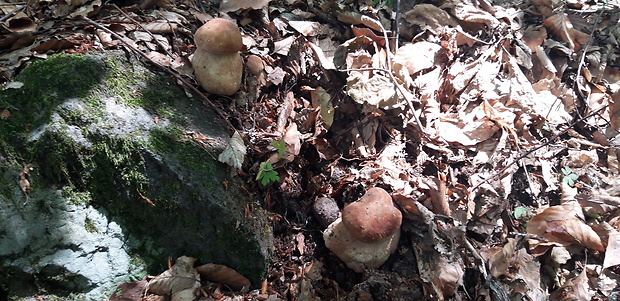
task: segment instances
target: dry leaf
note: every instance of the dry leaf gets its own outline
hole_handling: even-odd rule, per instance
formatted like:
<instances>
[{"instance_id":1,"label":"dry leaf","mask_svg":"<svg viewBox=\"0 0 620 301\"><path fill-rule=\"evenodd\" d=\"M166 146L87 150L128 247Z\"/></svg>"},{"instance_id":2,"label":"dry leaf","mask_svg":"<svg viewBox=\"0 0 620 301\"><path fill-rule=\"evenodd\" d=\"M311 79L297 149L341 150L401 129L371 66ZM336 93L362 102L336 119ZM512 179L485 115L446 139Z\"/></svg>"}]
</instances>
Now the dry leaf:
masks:
<instances>
[{"instance_id":1,"label":"dry leaf","mask_svg":"<svg viewBox=\"0 0 620 301\"><path fill-rule=\"evenodd\" d=\"M607 238L607 246L605 256L603 263L603 269L604 269L620 265L620 232L612 227L608 224L604 223L605 230L608 232L606 234Z\"/></svg>"},{"instance_id":2,"label":"dry leaf","mask_svg":"<svg viewBox=\"0 0 620 301\"><path fill-rule=\"evenodd\" d=\"M289 25L304 36L316 36L320 34L321 34L321 27L320 23L316 22L306 21L288 21Z\"/></svg>"},{"instance_id":3,"label":"dry leaf","mask_svg":"<svg viewBox=\"0 0 620 301\"><path fill-rule=\"evenodd\" d=\"M579 275L573 278L568 280L561 288L555 291L549 296L549 300L554 301L564 301L581 300L585 301L587 300L591 300L594 295L594 291L590 289L589 283L587 275L585 268Z\"/></svg>"},{"instance_id":4,"label":"dry leaf","mask_svg":"<svg viewBox=\"0 0 620 301\"><path fill-rule=\"evenodd\" d=\"M516 244L516 240L512 238L508 238L508 242L496 253L489 259L490 272L494 277L498 277L508 272L508 268L509 268L513 260L515 253Z\"/></svg>"},{"instance_id":5,"label":"dry leaf","mask_svg":"<svg viewBox=\"0 0 620 301\"><path fill-rule=\"evenodd\" d=\"M333 124L335 111L333 105L331 101L331 97L322 87L318 87L311 91L312 104L314 108L320 107L320 113L321 117L325 124L327 129Z\"/></svg>"},{"instance_id":6,"label":"dry leaf","mask_svg":"<svg viewBox=\"0 0 620 301\"><path fill-rule=\"evenodd\" d=\"M411 24L420 26L421 30L428 29L436 34L444 30L444 27L448 26L453 27L457 27L458 25L457 21L446 11L431 4L422 3L414 6L413 9L403 14L404 19Z\"/></svg>"},{"instance_id":7,"label":"dry leaf","mask_svg":"<svg viewBox=\"0 0 620 301\"><path fill-rule=\"evenodd\" d=\"M284 56L287 56L293 43L296 39L296 37L294 36L290 36L286 38L278 41L274 41L274 51L272 52L280 54Z\"/></svg>"},{"instance_id":8,"label":"dry leaf","mask_svg":"<svg viewBox=\"0 0 620 301\"><path fill-rule=\"evenodd\" d=\"M569 43L569 49L574 52L578 51L581 47L581 45L585 45L589 39L589 35L583 32L579 31L575 29L570 21L564 13L558 13L547 18L542 24L550 31L561 38L565 42Z\"/></svg>"},{"instance_id":9,"label":"dry leaf","mask_svg":"<svg viewBox=\"0 0 620 301\"><path fill-rule=\"evenodd\" d=\"M233 167L238 169L242 169L242 165L244 161L245 155L247 151L243 139L236 130L235 133L231 136L228 147L218 156L218 161L225 163Z\"/></svg>"},{"instance_id":10,"label":"dry leaf","mask_svg":"<svg viewBox=\"0 0 620 301\"><path fill-rule=\"evenodd\" d=\"M255 10L261 9L268 4L271 0L223 0L220 4L219 8L219 12L222 13L233 12L241 10L252 9L257 9Z\"/></svg>"},{"instance_id":11,"label":"dry leaf","mask_svg":"<svg viewBox=\"0 0 620 301\"><path fill-rule=\"evenodd\" d=\"M196 268L202 279L212 282L225 284L235 291L243 290L249 288L251 282L245 277L233 269L223 265L209 263L209 264L202 265Z\"/></svg>"},{"instance_id":12,"label":"dry leaf","mask_svg":"<svg viewBox=\"0 0 620 301\"><path fill-rule=\"evenodd\" d=\"M438 52L442 49L441 45L429 42L417 42L419 43L406 44L398 49L393 59L407 68L408 72L412 75L417 72L434 67L437 65L435 57Z\"/></svg>"},{"instance_id":13,"label":"dry leaf","mask_svg":"<svg viewBox=\"0 0 620 301\"><path fill-rule=\"evenodd\" d=\"M119 284L108 301L136 301L141 300L143 296L148 284L146 280L140 280L142 281L127 282Z\"/></svg>"},{"instance_id":14,"label":"dry leaf","mask_svg":"<svg viewBox=\"0 0 620 301\"><path fill-rule=\"evenodd\" d=\"M198 274L192 266L197 259L185 256L181 256L177 260L174 265L164 272L156 277L148 283L147 292L160 295L169 295L173 296L180 292L188 290L193 294L196 288L200 287L200 283ZM186 295L183 293L172 299L179 301L184 300Z\"/></svg>"},{"instance_id":15,"label":"dry leaf","mask_svg":"<svg viewBox=\"0 0 620 301\"><path fill-rule=\"evenodd\" d=\"M12 32L29 32L36 31L36 23L29 17L23 12L19 12L8 20L8 30Z\"/></svg>"},{"instance_id":16,"label":"dry leaf","mask_svg":"<svg viewBox=\"0 0 620 301\"><path fill-rule=\"evenodd\" d=\"M540 236L549 240L549 243L544 243L537 241L530 241L530 247L535 248L539 245L550 245L557 243L564 246L576 244L600 251L605 251L599 235L589 226L585 224L582 210L579 204L575 201L571 201L561 205L549 207L535 216L529 221L526 229L528 233Z\"/></svg>"}]
</instances>

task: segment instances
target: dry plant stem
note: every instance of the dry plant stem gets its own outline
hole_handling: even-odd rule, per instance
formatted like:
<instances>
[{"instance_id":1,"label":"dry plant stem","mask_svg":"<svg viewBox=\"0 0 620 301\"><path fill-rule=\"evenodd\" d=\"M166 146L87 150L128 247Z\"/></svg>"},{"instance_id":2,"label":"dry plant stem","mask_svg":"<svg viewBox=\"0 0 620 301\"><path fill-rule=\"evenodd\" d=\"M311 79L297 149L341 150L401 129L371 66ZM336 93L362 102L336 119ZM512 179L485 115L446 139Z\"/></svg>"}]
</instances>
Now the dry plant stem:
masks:
<instances>
[{"instance_id":1,"label":"dry plant stem","mask_svg":"<svg viewBox=\"0 0 620 301\"><path fill-rule=\"evenodd\" d=\"M485 261L479 254L468 239L465 237L463 240L466 247L471 253L475 259L476 258L479 261L481 266L480 268L480 272L482 273L485 280L488 279L487 267L486 266Z\"/></svg>"},{"instance_id":2,"label":"dry plant stem","mask_svg":"<svg viewBox=\"0 0 620 301\"><path fill-rule=\"evenodd\" d=\"M591 45L596 28L600 22L602 15L605 11L606 3L604 3L603 8L599 13L592 27L591 33L590 33L588 41L584 48L582 49L582 53L577 70L577 74L575 80L575 89L579 95L584 101L589 110L591 109L585 100L585 96L579 88L577 84L581 76L581 71L585 63L585 59L587 51Z\"/></svg>"},{"instance_id":3,"label":"dry plant stem","mask_svg":"<svg viewBox=\"0 0 620 301\"><path fill-rule=\"evenodd\" d=\"M167 55L171 58L175 58L174 57L154 35L147 29L141 24L131 17L115 4L113 4L113 8L114 7L133 23L149 34L154 40L157 45L164 51L165 51Z\"/></svg>"},{"instance_id":4,"label":"dry plant stem","mask_svg":"<svg viewBox=\"0 0 620 301\"><path fill-rule=\"evenodd\" d=\"M171 75L189 89L197 95L199 95L203 100L205 102L214 109L219 116L224 120L229 128L232 132L236 131L235 127L232 125L224 113L208 98L199 90L193 85L188 82L184 79L177 73L173 71L169 68L158 63L150 58L144 53L130 44L121 36L102 25L92 20L85 16L81 16L81 18L96 27L107 32L119 40L127 47L147 60L167 73Z\"/></svg>"},{"instance_id":5,"label":"dry plant stem","mask_svg":"<svg viewBox=\"0 0 620 301\"><path fill-rule=\"evenodd\" d=\"M16 8L11 11L1 18L0 17L0 22L2 22L8 19L13 16L18 12L26 8L27 6L28 5L23 5L21 6Z\"/></svg>"},{"instance_id":6,"label":"dry plant stem","mask_svg":"<svg viewBox=\"0 0 620 301\"><path fill-rule=\"evenodd\" d=\"M387 56L388 62L387 60L387 64L388 70L387 71L395 87L398 91L405 99L413 116L420 132L425 139L430 140L430 137L426 133L418 116L417 116L415 108L413 106L413 100L409 99L408 95L403 90L403 88L398 82L393 74L392 67L393 54L390 50L389 41L388 37L387 32L379 20L377 23L381 28L384 35L385 44Z\"/></svg>"},{"instance_id":7,"label":"dry plant stem","mask_svg":"<svg viewBox=\"0 0 620 301\"><path fill-rule=\"evenodd\" d=\"M576 121L572 123L565 129L561 131L552 137L546 142L527 151L513 160L505 166L500 170L484 180L472 187L470 191L473 192L482 185L489 182L491 180L500 176L511 166L516 163L520 161L532 153L550 144L562 135L567 132L577 124L596 115L598 115L600 111L606 110L608 106L604 106L588 115L580 118Z\"/></svg>"}]
</instances>

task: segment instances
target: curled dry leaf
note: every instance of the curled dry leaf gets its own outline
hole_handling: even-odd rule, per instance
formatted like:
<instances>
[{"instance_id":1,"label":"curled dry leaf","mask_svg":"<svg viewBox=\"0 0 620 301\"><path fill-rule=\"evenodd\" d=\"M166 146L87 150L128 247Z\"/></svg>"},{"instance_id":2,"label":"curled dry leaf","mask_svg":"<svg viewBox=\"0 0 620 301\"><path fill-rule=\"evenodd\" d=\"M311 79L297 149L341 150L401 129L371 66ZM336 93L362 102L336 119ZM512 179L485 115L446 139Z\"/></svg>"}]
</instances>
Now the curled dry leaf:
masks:
<instances>
[{"instance_id":1,"label":"curled dry leaf","mask_svg":"<svg viewBox=\"0 0 620 301\"><path fill-rule=\"evenodd\" d=\"M508 272L508 269L513 260L515 254L516 240L512 238L509 238L507 243L496 253L489 259L490 272L494 277L498 277Z\"/></svg>"},{"instance_id":2,"label":"curled dry leaf","mask_svg":"<svg viewBox=\"0 0 620 301\"><path fill-rule=\"evenodd\" d=\"M261 9L271 1L269 0L223 0L219 7L219 12L222 13L232 12L241 10L254 9Z\"/></svg>"},{"instance_id":3,"label":"curled dry leaf","mask_svg":"<svg viewBox=\"0 0 620 301\"><path fill-rule=\"evenodd\" d=\"M433 32L436 33L443 31L444 27L449 26L454 27L458 26L457 21L446 11L431 4L419 4L414 6L414 8L403 15L404 19L411 24L420 26L421 29L428 29Z\"/></svg>"},{"instance_id":4,"label":"curled dry leaf","mask_svg":"<svg viewBox=\"0 0 620 301\"><path fill-rule=\"evenodd\" d=\"M231 166L238 169L241 169L247 151L243 139L237 131L230 137L229 146L219 155L218 160Z\"/></svg>"},{"instance_id":5,"label":"curled dry leaf","mask_svg":"<svg viewBox=\"0 0 620 301\"><path fill-rule=\"evenodd\" d=\"M228 286L233 290L237 291L249 288L251 282L247 278L240 274L235 270L224 265L216 264L209 263L204 265L198 266L196 269L200 275L203 280L224 284Z\"/></svg>"},{"instance_id":6,"label":"curled dry leaf","mask_svg":"<svg viewBox=\"0 0 620 301\"><path fill-rule=\"evenodd\" d=\"M571 201L558 206L553 206L546 209L532 218L528 223L526 232L548 239L550 243L545 243L538 241L530 241L530 246L533 250L538 246L549 246L555 244L559 244L565 246L573 244L579 245L600 251L605 251L600 237L592 228L585 223L582 210L579 204L575 201Z\"/></svg>"},{"instance_id":7,"label":"curled dry leaf","mask_svg":"<svg viewBox=\"0 0 620 301\"><path fill-rule=\"evenodd\" d=\"M581 47L581 45L585 45L589 39L589 35L585 33L575 29L570 21L564 13L559 13L549 17L544 21L543 25L550 31L561 38L565 42L569 43L569 48L573 51L578 51Z\"/></svg>"},{"instance_id":8,"label":"curled dry leaf","mask_svg":"<svg viewBox=\"0 0 620 301\"><path fill-rule=\"evenodd\" d=\"M395 61L400 63L407 68L408 72L412 75L417 72L437 66L436 65L436 55L442 48L442 46L438 44L424 41L425 42L421 42L410 44L405 44L396 51L394 58Z\"/></svg>"},{"instance_id":9,"label":"curled dry leaf","mask_svg":"<svg viewBox=\"0 0 620 301\"><path fill-rule=\"evenodd\" d=\"M175 264L166 271L159 275L149 282L147 290L150 293L161 295L169 295L173 296L172 300L182 301L194 299L187 299L187 294L193 295L196 288L200 287L199 275L193 267L193 265L196 260L195 258L185 256L181 256L177 260Z\"/></svg>"},{"instance_id":10,"label":"curled dry leaf","mask_svg":"<svg viewBox=\"0 0 620 301\"><path fill-rule=\"evenodd\" d=\"M142 281L126 282L119 284L111 296L107 301L126 301L141 300L142 296L143 296L148 284L146 280L140 280Z\"/></svg>"}]
</instances>

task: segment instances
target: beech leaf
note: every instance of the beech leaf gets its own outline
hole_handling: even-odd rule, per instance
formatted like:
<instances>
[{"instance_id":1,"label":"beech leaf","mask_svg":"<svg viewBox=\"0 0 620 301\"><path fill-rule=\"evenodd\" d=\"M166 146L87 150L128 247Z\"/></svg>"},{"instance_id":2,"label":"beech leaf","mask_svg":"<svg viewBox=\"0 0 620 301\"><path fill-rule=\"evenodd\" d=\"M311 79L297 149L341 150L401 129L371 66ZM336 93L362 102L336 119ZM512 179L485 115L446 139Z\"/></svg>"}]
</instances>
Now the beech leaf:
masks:
<instances>
[{"instance_id":1,"label":"beech leaf","mask_svg":"<svg viewBox=\"0 0 620 301\"><path fill-rule=\"evenodd\" d=\"M219 155L218 160L223 163L225 163L237 169L241 169L243 164L245 155L247 151L243 140L239 133L236 130L230 139L228 147Z\"/></svg>"},{"instance_id":2,"label":"beech leaf","mask_svg":"<svg viewBox=\"0 0 620 301\"><path fill-rule=\"evenodd\" d=\"M546 209L532 218L528 223L527 228L528 233L540 236L548 239L551 244L556 243L565 246L576 244L600 251L605 251L601 240L598 234L589 226L584 222L582 209L576 201L571 201L558 206L553 206ZM530 247L533 248L542 243L533 242Z\"/></svg>"}]
</instances>

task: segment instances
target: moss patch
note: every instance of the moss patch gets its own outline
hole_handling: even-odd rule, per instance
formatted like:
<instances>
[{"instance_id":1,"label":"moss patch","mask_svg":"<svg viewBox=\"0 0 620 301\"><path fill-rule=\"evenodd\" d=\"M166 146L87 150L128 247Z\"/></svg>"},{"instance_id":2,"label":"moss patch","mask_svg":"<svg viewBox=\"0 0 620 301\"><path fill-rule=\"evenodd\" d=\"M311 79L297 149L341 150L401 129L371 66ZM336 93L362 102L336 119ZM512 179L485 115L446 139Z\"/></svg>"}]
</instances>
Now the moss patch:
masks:
<instances>
[{"instance_id":1,"label":"moss patch","mask_svg":"<svg viewBox=\"0 0 620 301\"><path fill-rule=\"evenodd\" d=\"M147 263L149 274L158 274L166 269L166 258L184 255L198 257L201 261L228 264L258 284L267 266L263 244L255 241L255 235L269 235L269 227L254 229L252 223L261 223L258 216L243 217L244 207L251 200L248 193L238 188L243 184L236 179L229 179L229 190L222 184L228 173L225 165L217 161L216 152L207 150L185 134L189 130L197 130L205 134L218 131L225 137L229 136L214 120L214 116L201 111L188 101L183 92L166 79L136 64L132 64L121 58L59 55L34 63L16 79L25 82L24 88L0 95L0 108L7 105L11 111L11 118L0 121L0 126L10 125L11 132L0 132L0 142L10 146L0 151L0 156L15 158L16 164L34 163L37 167L36 190L45 187L62 187L65 198L76 204L88 204L105 209L109 214L109 219L121 225L128 236L137 258ZM35 78L31 73L65 70L60 63L65 60L69 62L70 70L90 79L65 91L58 90L61 83L40 85L35 81L49 78ZM123 122L101 124L107 119L120 117L109 113L111 101L118 106L122 105L148 111L146 121L130 131L114 131L114 127L124 127ZM98 229L86 221L85 227L93 231ZM167 120L162 124L155 124L155 117ZM82 66L83 61L95 65L88 68ZM127 110L128 114L137 114L135 110ZM68 103L67 98L80 98ZM57 73L65 76L67 71Z\"/></svg>"},{"instance_id":2,"label":"moss patch","mask_svg":"<svg viewBox=\"0 0 620 301\"><path fill-rule=\"evenodd\" d=\"M34 62L16 77L15 81L25 83L21 89L8 89L0 93L0 108L6 108L11 112L11 116L5 120L0 120L0 125L3 129L0 133L0 141L10 141L21 137L30 130L49 120L50 113L58 104L68 98L79 97L84 97L91 93L91 89L99 83L106 74L107 68L98 60L82 55L55 55L46 60L39 60Z\"/></svg>"}]
</instances>

